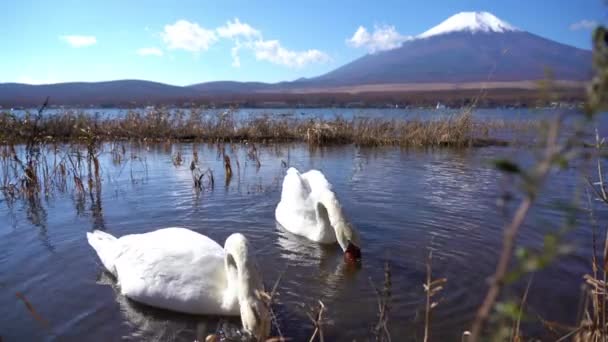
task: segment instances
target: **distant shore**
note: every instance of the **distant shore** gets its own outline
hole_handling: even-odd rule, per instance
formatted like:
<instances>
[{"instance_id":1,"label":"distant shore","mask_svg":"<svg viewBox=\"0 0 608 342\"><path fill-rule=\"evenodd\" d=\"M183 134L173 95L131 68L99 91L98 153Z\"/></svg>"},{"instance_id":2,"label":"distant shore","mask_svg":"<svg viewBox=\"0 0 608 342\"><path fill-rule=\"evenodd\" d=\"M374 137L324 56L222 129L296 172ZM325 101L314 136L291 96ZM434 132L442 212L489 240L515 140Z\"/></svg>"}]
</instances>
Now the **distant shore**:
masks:
<instances>
[{"instance_id":1,"label":"distant shore","mask_svg":"<svg viewBox=\"0 0 608 342\"><path fill-rule=\"evenodd\" d=\"M585 89L581 83L556 83L549 86L543 86L531 81L523 82L504 82L498 85L490 83L477 82L473 84L411 84L375 85L347 88L309 89L304 92L296 90L281 92L264 91L260 92L199 92L186 96L159 92L136 94L114 90L110 92L86 91L76 84L56 90L55 85L19 85L25 87L17 92L7 91L3 93L0 83L0 109L21 108L33 108L39 106L49 97L51 106L59 106L85 108L95 107L110 108L139 108L149 106L196 107L200 106L222 108L234 107L249 108L308 108L331 107L368 108L396 108L434 107L439 102L451 108L459 108L468 106L474 103L477 107L506 107L527 108L549 106L556 102L579 104L585 100Z\"/></svg>"}]
</instances>

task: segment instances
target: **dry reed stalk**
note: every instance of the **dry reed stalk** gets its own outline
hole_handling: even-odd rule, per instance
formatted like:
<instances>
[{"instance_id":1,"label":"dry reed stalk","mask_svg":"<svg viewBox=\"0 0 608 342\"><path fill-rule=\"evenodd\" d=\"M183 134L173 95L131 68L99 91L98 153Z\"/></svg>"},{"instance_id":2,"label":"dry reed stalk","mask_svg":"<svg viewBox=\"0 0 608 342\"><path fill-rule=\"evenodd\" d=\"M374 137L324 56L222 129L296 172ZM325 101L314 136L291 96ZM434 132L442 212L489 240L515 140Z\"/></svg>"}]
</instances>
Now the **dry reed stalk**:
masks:
<instances>
[{"instance_id":1,"label":"dry reed stalk","mask_svg":"<svg viewBox=\"0 0 608 342\"><path fill-rule=\"evenodd\" d=\"M516 342L524 341L523 340L520 334L520 327L521 319L523 314L524 308L526 304L529 291L534 275L532 275L528 281L527 285L521 300L519 309L517 319L512 330L512 337L511 341Z\"/></svg>"},{"instance_id":2,"label":"dry reed stalk","mask_svg":"<svg viewBox=\"0 0 608 342\"><path fill-rule=\"evenodd\" d=\"M19 292L16 292L16 297L24 303L27 309L37 322L42 325L43 328L48 329L49 327L49 322L42 317L35 309L33 305L31 303L25 296L25 295Z\"/></svg>"},{"instance_id":3,"label":"dry reed stalk","mask_svg":"<svg viewBox=\"0 0 608 342\"><path fill-rule=\"evenodd\" d=\"M174 157L172 159L173 165L177 167L178 166L182 165L183 161L182 155L181 151L178 151Z\"/></svg>"},{"instance_id":4,"label":"dry reed stalk","mask_svg":"<svg viewBox=\"0 0 608 342\"><path fill-rule=\"evenodd\" d=\"M309 342L313 342L318 334L319 338L319 342L324 342L323 326L323 314L325 310L325 304L320 300L318 300L318 305L316 308L312 308L308 311L306 313L315 328Z\"/></svg>"},{"instance_id":5,"label":"dry reed stalk","mask_svg":"<svg viewBox=\"0 0 608 342\"><path fill-rule=\"evenodd\" d=\"M203 190L203 179L206 175L207 179L207 186L213 190L214 186L214 178L212 170L209 168L203 172L193 160L190 165L190 168L194 187L199 190Z\"/></svg>"},{"instance_id":6,"label":"dry reed stalk","mask_svg":"<svg viewBox=\"0 0 608 342\"><path fill-rule=\"evenodd\" d=\"M438 307L440 301L432 301L433 296L434 296L442 291L444 286L447 282L447 278L440 278L432 281L432 254L433 256L432 249L429 253L426 264L426 280L423 285L424 291L426 295L425 316L424 336L423 341L428 342L430 338L430 334L431 312L437 305Z\"/></svg>"},{"instance_id":7,"label":"dry reed stalk","mask_svg":"<svg viewBox=\"0 0 608 342\"><path fill-rule=\"evenodd\" d=\"M608 328L606 320L606 310L608 303L608 290L607 286L608 264L608 229L605 233L603 254L601 260L597 256L596 240L597 232L597 223L594 216L591 198L588 193L588 202L590 219L592 224L592 275L588 274L584 276L585 281L589 288L588 294L585 294L585 299L591 298L590 302L586 300L583 306L584 313L580 320L579 326L566 336L574 334L574 340L581 341L606 341L608 338ZM595 131L595 147L597 154L597 172L598 182L594 183L588 178L589 187L593 190L598 199L604 203L608 203L608 196L606 191L602 165L600 158L605 140L600 138L597 128Z\"/></svg>"},{"instance_id":8,"label":"dry reed stalk","mask_svg":"<svg viewBox=\"0 0 608 342\"><path fill-rule=\"evenodd\" d=\"M228 185L229 184L232 177L232 174L231 161L228 155L224 155L224 161L225 173L226 185Z\"/></svg>"},{"instance_id":9,"label":"dry reed stalk","mask_svg":"<svg viewBox=\"0 0 608 342\"><path fill-rule=\"evenodd\" d=\"M370 283L376 294L378 309L378 321L373 328L372 331L376 341L391 341L391 336L388 328L388 324L390 308L390 303L392 294L391 287L392 289L391 271L389 263L385 261L384 270L384 281L382 290L375 287L370 277Z\"/></svg>"},{"instance_id":10,"label":"dry reed stalk","mask_svg":"<svg viewBox=\"0 0 608 342\"><path fill-rule=\"evenodd\" d=\"M248 152L248 157L253 161L256 163L256 169L259 169L261 165L258 154L258 151L255 145L256 144L251 143L251 146Z\"/></svg>"},{"instance_id":11,"label":"dry reed stalk","mask_svg":"<svg viewBox=\"0 0 608 342\"><path fill-rule=\"evenodd\" d=\"M199 160L198 155L198 151L197 149L193 149L193 161L194 163L198 163Z\"/></svg>"},{"instance_id":12,"label":"dry reed stalk","mask_svg":"<svg viewBox=\"0 0 608 342\"><path fill-rule=\"evenodd\" d=\"M264 301L266 305L269 310L271 317L271 322L275 327L279 336L271 337L266 340L266 342L276 342L289 341L290 339L283 336L280 327L277 317L273 309L273 305L276 301L276 297L278 296L278 287L281 280L287 270L287 267L279 276L275 282L270 292L264 292L260 293L260 296Z\"/></svg>"},{"instance_id":13,"label":"dry reed stalk","mask_svg":"<svg viewBox=\"0 0 608 342\"><path fill-rule=\"evenodd\" d=\"M163 109L153 112L129 112L125 117L115 118L101 118L70 111L46 117L41 116L34 120L12 117L5 113L0 113L0 137L8 142L26 142L32 146L40 142L42 136L53 141L72 141L129 140L152 141L188 140L222 142L279 142L304 141L312 145L329 144L355 144L365 146L441 146L464 147L475 145L501 143L487 136L492 132L506 129L517 130L517 125L496 123L484 121L474 121L469 111L464 111L461 115L435 120L390 120L355 118L349 120L339 117L332 119L272 119L268 117L258 118L247 121L238 121L231 113L208 117L193 113L188 117Z\"/></svg>"}]
</instances>

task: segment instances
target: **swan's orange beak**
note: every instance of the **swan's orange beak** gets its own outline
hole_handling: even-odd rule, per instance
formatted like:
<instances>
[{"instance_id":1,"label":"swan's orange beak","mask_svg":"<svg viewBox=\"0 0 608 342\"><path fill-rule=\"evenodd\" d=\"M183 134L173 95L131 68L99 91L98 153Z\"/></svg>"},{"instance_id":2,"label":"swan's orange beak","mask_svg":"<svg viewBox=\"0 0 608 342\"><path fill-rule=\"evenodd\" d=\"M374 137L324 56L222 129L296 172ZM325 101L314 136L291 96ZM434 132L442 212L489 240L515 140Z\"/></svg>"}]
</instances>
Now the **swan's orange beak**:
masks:
<instances>
[{"instance_id":1,"label":"swan's orange beak","mask_svg":"<svg viewBox=\"0 0 608 342\"><path fill-rule=\"evenodd\" d=\"M349 241L349 243L344 253L344 260L347 262L352 263L356 263L361 261L361 249Z\"/></svg>"}]
</instances>

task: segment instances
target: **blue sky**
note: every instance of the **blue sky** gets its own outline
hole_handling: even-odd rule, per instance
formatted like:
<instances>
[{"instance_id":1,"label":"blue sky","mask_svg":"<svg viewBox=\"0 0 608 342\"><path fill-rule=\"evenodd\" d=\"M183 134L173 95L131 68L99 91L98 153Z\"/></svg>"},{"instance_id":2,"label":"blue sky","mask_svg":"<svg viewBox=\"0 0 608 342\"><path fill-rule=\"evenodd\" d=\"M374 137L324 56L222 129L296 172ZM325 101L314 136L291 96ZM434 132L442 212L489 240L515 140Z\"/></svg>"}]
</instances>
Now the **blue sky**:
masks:
<instances>
[{"instance_id":1,"label":"blue sky","mask_svg":"<svg viewBox=\"0 0 608 342\"><path fill-rule=\"evenodd\" d=\"M406 37L420 34L456 13L463 11L488 11L514 26L560 42L583 48L590 48L591 27L596 23L607 23L608 5L604 0L512 0L508 1L464 0L356 1L254 1L239 0L211 1L129 0L83 1L54 0L50 1L32 1L2 0L0 7L0 82L47 83L74 81L98 81L120 79L142 79L178 85L220 80L277 82L322 74L372 51L394 46ZM375 31L380 42L367 41L368 45L348 42L360 27L364 28L373 40Z\"/></svg>"}]
</instances>

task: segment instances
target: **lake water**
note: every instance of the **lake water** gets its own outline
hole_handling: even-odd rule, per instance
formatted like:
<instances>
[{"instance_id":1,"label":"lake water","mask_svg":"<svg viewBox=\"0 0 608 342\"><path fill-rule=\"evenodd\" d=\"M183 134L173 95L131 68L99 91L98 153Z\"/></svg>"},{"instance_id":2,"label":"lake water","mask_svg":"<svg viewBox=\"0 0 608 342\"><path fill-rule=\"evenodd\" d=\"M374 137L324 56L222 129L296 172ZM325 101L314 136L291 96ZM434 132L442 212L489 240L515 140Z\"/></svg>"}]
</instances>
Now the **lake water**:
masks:
<instances>
[{"instance_id":1,"label":"lake water","mask_svg":"<svg viewBox=\"0 0 608 342\"><path fill-rule=\"evenodd\" d=\"M439 306L433 311L432 340L457 340L468 326L486 290L486 278L492 274L501 245L503 225L509 220L519 194L511 179L492 168L492 159L505 156L530 164L534 151L507 147L490 147L462 150L440 149L369 149L350 146L311 148L302 144L257 146L261 167L247 157L249 145L223 145L232 162L234 175L228 186L224 182L223 161L216 145L197 144L125 145L127 159L120 163L112 162L112 144L104 144L100 157L102 185L99 195L79 195L69 184L66 192L55 191L36 200L9 201L0 196L0 336L6 341L45 340L168 340L191 341L216 330L219 325L230 331L240 320L180 315L144 307L121 297L112 280L107 276L85 237L86 232L99 228L117 236L172 226L185 226L222 243L234 231L247 235L254 249L268 287L282 274L275 310L282 334L297 341L307 340L314 330L302 307L322 300L327 308L325 336L330 341L366 340L377 317L377 299L373 285L382 288L384 262L390 263L392 277L389 328L395 341L422 340L425 264L429 250L433 250L433 276L448 278ZM280 230L274 221L274 210L279 200L285 164L303 170L314 168L324 171L335 190L350 221L361 232L363 260L360 270L344 266L339 246L320 246ZM532 319L538 315L547 320L572 324L576 317L583 274L590 272L591 229L586 214L580 213L578 225L566 238L577 249L535 275L528 299ZM567 215L562 206L577 197L586 204L580 173L593 165L582 162L553 172L520 234L520 244L540 248L545 234L561 228ZM211 168L215 175L215 188L198 191L193 188L189 167L193 148L197 150L202 166ZM47 324L38 322L15 294L22 293ZM513 298L521 297L526 283L521 280L505 292ZM608 211L594 202L596 219L601 223L608 222ZM499 200L507 191L516 198L502 207ZM175 166L171 159L180 151L185 163ZM538 334L537 325L531 322L528 329Z\"/></svg>"}]
</instances>

